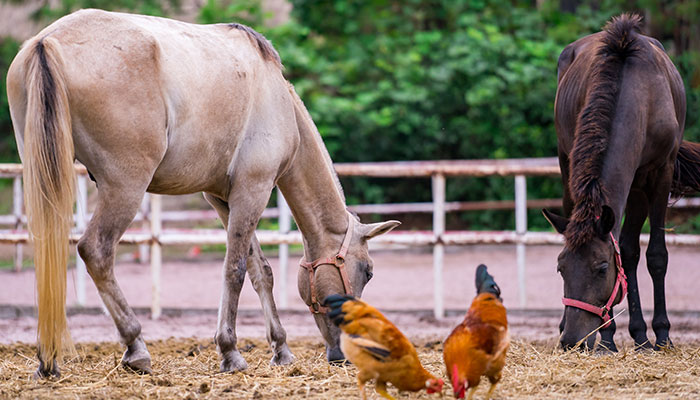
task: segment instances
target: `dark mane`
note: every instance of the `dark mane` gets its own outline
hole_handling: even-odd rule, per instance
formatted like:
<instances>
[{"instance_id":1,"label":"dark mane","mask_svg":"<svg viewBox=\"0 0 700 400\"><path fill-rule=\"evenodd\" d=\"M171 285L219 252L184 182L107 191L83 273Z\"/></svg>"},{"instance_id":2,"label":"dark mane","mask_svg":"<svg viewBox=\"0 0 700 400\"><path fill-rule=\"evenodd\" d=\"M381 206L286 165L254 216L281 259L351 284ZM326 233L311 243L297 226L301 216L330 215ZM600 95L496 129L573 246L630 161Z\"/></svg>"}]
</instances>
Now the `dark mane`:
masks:
<instances>
[{"instance_id":1,"label":"dark mane","mask_svg":"<svg viewBox=\"0 0 700 400\"><path fill-rule=\"evenodd\" d=\"M229 27L243 31L257 47L264 60L271 61L275 63L280 68L282 68L282 64L279 55L270 42L261 34L248 26L237 23L229 23Z\"/></svg>"},{"instance_id":2,"label":"dark mane","mask_svg":"<svg viewBox=\"0 0 700 400\"><path fill-rule=\"evenodd\" d=\"M570 191L575 204L570 221L564 234L568 248L576 248L591 240L596 233L596 220L601 216L602 206L607 202L607 193L600 181L611 129L616 107L625 59L638 50L637 40L641 19L638 15L623 14L614 18L605 26L600 45L594 58L589 80L585 106L578 116L573 147L570 158Z\"/></svg>"}]
</instances>

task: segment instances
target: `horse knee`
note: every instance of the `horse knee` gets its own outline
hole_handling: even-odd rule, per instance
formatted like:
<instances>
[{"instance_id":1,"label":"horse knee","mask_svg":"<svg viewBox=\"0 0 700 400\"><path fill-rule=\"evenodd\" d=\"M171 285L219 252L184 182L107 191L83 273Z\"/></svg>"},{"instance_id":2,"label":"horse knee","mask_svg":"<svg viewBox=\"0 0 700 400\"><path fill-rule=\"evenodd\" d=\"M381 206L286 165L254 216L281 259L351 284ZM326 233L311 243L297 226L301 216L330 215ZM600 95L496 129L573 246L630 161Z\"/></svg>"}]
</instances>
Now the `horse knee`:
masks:
<instances>
[{"instance_id":1,"label":"horse knee","mask_svg":"<svg viewBox=\"0 0 700 400\"><path fill-rule=\"evenodd\" d=\"M247 270L246 261L245 257L232 265L227 265L225 272L225 279L228 286L238 291L242 288Z\"/></svg>"},{"instance_id":2,"label":"horse knee","mask_svg":"<svg viewBox=\"0 0 700 400\"><path fill-rule=\"evenodd\" d=\"M638 263L640 256L640 249L639 242L636 240L632 241L626 240L620 242L620 246L621 256L624 260L628 260L633 261L634 264Z\"/></svg>"},{"instance_id":3,"label":"horse knee","mask_svg":"<svg viewBox=\"0 0 700 400\"><path fill-rule=\"evenodd\" d=\"M654 248L650 247L647 251L646 258L647 256L647 267L649 272L652 277L661 277L665 276L667 270L668 258L668 253L666 248L662 247Z\"/></svg>"}]
</instances>

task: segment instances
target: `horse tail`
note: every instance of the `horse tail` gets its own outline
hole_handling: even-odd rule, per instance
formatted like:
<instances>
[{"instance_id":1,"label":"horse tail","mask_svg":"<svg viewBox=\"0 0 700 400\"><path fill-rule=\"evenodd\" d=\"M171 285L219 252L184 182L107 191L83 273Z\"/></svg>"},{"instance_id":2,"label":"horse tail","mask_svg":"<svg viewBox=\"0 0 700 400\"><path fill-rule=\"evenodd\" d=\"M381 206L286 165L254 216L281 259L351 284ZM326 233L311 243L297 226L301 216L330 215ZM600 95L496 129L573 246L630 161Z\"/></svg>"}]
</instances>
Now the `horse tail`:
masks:
<instances>
[{"instance_id":1,"label":"horse tail","mask_svg":"<svg viewBox=\"0 0 700 400\"><path fill-rule=\"evenodd\" d=\"M24 131L24 169L23 174L28 226L35 248L34 259L37 285L39 357L44 364L45 371L53 371L65 345L72 349L72 344L68 333L65 308L66 298L66 272L69 253L69 236L72 222L74 191L74 151L66 81L63 72L63 61L58 41L46 36L31 45L26 65L27 115Z\"/></svg>"},{"instance_id":2,"label":"horse tail","mask_svg":"<svg viewBox=\"0 0 700 400\"><path fill-rule=\"evenodd\" d=\"M697 143L683 140L678 151L675 163L671 192L672 196L677 197L681 197L686 194L694 192L700 192L700 143Z\"/></svg>"},{"instance_id":3,"label":"horse tail","mask_svg":"<svg viewBox=\"0 0 700 400\"><path fill-rule=\"evenodd\" d=\"M573 148L570 159L570 190L575 204L569 225L564 233L568 247L576 248L585 243L595 235L595 222L602 212L602 207L607 200L607 195L600 179L608 145L622 80L622 71L626 59L637 51L637 38L641 19L638 15L623 14L612 19L604 28L600 46L596 55L589 80L590 84L585 104L578 117Z\"/></svg>"}]
</instances>

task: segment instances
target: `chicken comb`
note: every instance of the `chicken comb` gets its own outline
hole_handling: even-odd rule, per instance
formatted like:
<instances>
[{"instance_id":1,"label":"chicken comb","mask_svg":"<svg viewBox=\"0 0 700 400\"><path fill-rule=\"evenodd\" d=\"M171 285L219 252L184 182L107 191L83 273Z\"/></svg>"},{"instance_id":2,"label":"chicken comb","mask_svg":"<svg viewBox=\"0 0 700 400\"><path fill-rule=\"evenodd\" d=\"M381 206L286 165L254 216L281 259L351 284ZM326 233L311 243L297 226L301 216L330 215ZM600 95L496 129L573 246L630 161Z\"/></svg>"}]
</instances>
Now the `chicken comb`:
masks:
<instances>
[{"instance_id":1,"label":"chicken comb","mask_svg":"<svg viewBox=\"0 0 700 400\"><path fill-rule=\"evenodd\" d=\"M500 296L501 292L500 287L496 283L493 277L489 274L485 265L482 264L477 267L475 281L477 291L478 295L485 292L494 294L501 302L502 300Z\"/></svg>"}]
</instances>

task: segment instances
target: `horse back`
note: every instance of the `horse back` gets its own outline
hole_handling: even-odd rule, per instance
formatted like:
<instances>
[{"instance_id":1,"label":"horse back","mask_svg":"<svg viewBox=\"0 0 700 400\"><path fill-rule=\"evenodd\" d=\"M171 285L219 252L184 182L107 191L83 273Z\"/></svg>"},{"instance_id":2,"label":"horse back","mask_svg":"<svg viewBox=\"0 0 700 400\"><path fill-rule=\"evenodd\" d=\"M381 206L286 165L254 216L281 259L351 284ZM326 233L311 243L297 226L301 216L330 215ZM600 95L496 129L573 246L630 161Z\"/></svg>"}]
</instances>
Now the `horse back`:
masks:
<instances>
[{"instance_id":1,"label":"horse back","mask_svg":"<svg viewBox=\"0 0 700 400\"><path fill-rule=\"evenodd\" d=\"M248 28L236 24L198 25L162 18L93 10L81 10L57 21L43 30L34 40L49 35L60 42L65 62L65 73L68 84L76 158L85 164L99 183L121 173L125 165L144 167L134 173L152 176L148 190L164 193L183 193L201 191L224 192L231 161L251 124L261 119L250 117L273 107L261 107L262 98L281 91L289 98L276 53L261 36Z\"/></svg>"},{"instance_id":2,"label":"horse back","mask_svg":"<svg viewBox=\"0 0 700 400\"><path fill-rule=\"evenodd\" d=\"M659 143L669 148L669 152L680 142L685 116L685 95L681 78L660 42L653 38L638 33L637 38L637 50L625 60L619 84L619 93L611 135L614 139L615 130L631 128L623 119L633 116L646 124L639 129L647 136L640 138L640 145L658 150ZM585 106L594 64L600 62L597 55L602 43L603 32L598 32L580 39L566 46L560 55L558 62L558 85L555 103L555 124L559 140L560 150L567 153L572 150L577 122L582 111Z\"/></svg>"}]
</instances>

